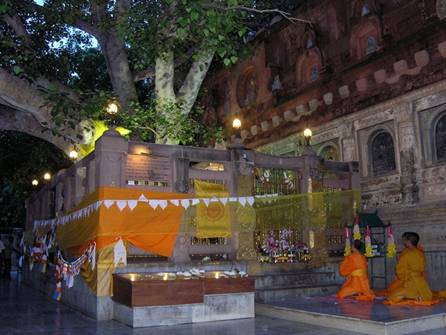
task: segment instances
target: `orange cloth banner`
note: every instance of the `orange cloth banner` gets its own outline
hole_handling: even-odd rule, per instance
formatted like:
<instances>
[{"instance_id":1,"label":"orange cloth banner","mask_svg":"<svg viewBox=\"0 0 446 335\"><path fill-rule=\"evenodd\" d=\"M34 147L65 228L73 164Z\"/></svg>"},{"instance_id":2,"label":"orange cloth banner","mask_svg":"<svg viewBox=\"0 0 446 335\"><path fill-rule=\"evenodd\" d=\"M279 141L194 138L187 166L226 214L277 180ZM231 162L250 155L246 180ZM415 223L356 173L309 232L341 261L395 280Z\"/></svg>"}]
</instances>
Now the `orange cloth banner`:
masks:
<instances>
[{"instance_id":1,"label":"orange cloth banner","mask_svg":"<svg viewBox=\"0 0 446 335\"><path fill-rule=\"evenodd\" d=\"M74 252L85 249L89 243L95 241L97 248L101 249L115 243L120 238L148 252L168 257L172 255L178 230L182 219L183 207L170 204L164 209L158 207L154 209L147 203L139 203L132 211L128 206L120 210L116 203L107 208L103 203L98 210L88 216L57 227L56 235L58 244L62 250L69 249ZM129 188L122 188L102 187L86 197L73 211L87 206L99 200L137 200L142 194L147 199L155 199L166 200L187 198L187 194L160 192Z\"/></svg>"}]
</instances>

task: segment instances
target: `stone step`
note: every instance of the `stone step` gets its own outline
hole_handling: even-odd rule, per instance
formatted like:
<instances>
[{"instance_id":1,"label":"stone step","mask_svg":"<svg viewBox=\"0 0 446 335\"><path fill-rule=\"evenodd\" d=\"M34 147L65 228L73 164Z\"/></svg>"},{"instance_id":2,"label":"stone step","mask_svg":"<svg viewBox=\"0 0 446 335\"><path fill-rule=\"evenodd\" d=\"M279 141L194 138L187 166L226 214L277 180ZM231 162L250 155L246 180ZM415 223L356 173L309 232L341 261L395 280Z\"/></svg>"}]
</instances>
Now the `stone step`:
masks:
<instances>
[{"instance_id":1,"label":"stone step","mask_svg":"<svg viewBox=\"0 0 446 335\"><path fill-rule=\"evenodd\" d=\"M303 286L292 286L279 288L265 289L256 289L256 301L263 303L269 303L280 300L285 299L295 298L309 296L315 296L335 294L339 289L342 285L339 283L321 283L319 284Z\"/></svg>"},{"instance_id":2,"label":"stone step","mask_svg":"<svg viewBox=\"0 0 446 335\"><path fill-rule=\"evenodd\" d=\"M326 283L335 281L336 277L335 272L329 271L320 272L312 271L313 272L308 271L304 272L280 273L273 274L269 274L257 276L255 281L256 289L270 289L294 286L297 287L302 287L312 285L316 285L319 283Z\"/></svg>"}]
</instances>

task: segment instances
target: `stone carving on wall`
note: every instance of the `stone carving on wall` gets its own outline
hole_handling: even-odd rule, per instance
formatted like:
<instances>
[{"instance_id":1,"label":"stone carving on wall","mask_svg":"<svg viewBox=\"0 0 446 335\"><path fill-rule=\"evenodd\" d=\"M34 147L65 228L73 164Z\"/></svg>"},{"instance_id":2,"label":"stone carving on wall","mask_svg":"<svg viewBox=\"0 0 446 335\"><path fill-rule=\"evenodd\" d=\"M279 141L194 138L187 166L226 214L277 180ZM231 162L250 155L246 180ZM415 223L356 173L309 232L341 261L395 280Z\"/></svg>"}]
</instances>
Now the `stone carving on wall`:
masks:
<instances>
[{"instance_id":1,"label":"stone carving on wall","mask_svg":"<svg viewBox=\"0 0 446 335\"><path fill-rule=\"evenodd\" d=\"M322 56L319 48L315 47L304 52L299 58L296 65L296 71L297 85L299 89L301 85L302 86L316 81L320 78L320 74L322 69Z\"/></svg>"},{"instance_id":2,"label":"stone carving on wall","mask_svg":"<svg viewBox=\"0 0 446 335\"><path fill-rule=\"evenodd\" d=\"M241 108L247 107L255 104L257 98L258 92L258 81L256 72L255 67L251 66L246 69L244 73L240 75L237 84L237 97L238 103Z\"/></svg>"},{"instance_id":3,"label":"stone carving on wall","mask_svg":"<svg viewBox=\"0 0 446 335\"><path fill-rule=\"evenodd\" d=\"M350 52L352 57L358 60L362 59L366 56L371 54L379 49L379 45L381 41L381 24L379 18L376 16L367 16L362 19L352 30L350 41Z\"/></svg>"},{"instance_id":4,"label":"stone carving on wall","mask_svg":"<svg viewBox=\"0 0 446 335\"><path fill-rule=\"evenodd\" d=\"M438 161L442 161L446 160L446 114L443 114L437 122L435 126L435 136L434 140L435 142L436 160Z\"/></svg>"},{"instance_id":5,"label":"stone carving on wall","mask_svg":"<svg viewBox=\"0 0 446 335\"><path fill-rule=\"evenodd\" d=\"M401 187L402 203L406 205L413 205L419 201L419 194L418 196L419 189L417 184L416 175L415 160L414 149L412 148L405 151L400 152L401 177L400 179Z\"/></svg>"},{"instance_id":6,"label":"stone carving on wall","mask_svg":"<svg viewBox=\"0 0 446 335\"><path fill-rule=\"evenodd\" d=\"M437 0L436 3L436 9L437 15L440 19L444 19L446 16L446 0Z\"/></svg>"},{"instance_id":7,"label":"stone carving on wall","mask_svg":"<svg viewBox=\"0 0 446 335\"><path fill-rule=\"evenodd\" d=\"M354 155L355 147L355 143L353 138L347 138L342 140L343 154L343 160L346 162L353 161L355 156Z\"/></svg>"}]
</instances>

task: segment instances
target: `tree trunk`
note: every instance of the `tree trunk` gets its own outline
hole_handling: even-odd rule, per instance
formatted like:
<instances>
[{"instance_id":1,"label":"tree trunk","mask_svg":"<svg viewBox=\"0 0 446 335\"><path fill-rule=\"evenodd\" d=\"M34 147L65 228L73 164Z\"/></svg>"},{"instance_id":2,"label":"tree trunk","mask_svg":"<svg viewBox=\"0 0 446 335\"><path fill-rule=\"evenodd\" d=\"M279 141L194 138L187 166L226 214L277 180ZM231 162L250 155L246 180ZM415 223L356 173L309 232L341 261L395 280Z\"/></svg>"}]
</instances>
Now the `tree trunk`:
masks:
<instances>
[{"instance_id":1,"label":"tree trunk","mask_svg":"<svg viewBox=\"0 0 446 335\"><path fill-rule=\"evenodd\" d=\"M130 110L130 102L137 102L137 95L135 85L133 80L133 76L130 70L128 56L123 41L118 37L116 32L112 31L111 32L103 33L98 39L103 54L105 58L108 71L112 84L113 88L119 99L121 106L124 110Z\"/></svg>"},{"instance_id":2,"label":"tree trunk","mask_svg":"<svg viewBox=\"0 0 446 335\"><path fill-rule=\"evenodd\" d=\"M177 98L177 102L181 104L182 108L182 112L186 115L189 114L193 106L194 105L204 79L208 71L214 56L215 52L208 50L203 50L198 56L196 60L193 63L178 93Z\"/></svg>"}]
</instances>

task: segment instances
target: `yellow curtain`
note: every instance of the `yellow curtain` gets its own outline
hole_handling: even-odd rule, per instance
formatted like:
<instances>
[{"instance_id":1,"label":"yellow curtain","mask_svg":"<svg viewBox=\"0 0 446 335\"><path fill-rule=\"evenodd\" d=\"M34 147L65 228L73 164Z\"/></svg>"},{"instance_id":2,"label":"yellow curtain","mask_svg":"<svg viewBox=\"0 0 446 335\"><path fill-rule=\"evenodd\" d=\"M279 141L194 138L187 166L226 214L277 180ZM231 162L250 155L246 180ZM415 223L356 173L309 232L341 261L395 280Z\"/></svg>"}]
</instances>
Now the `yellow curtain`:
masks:
<instances>
[{"instance_id":1,"label":"yellow curtain","mask_svg":"<svg viewBox=\"0 0 446 335\"><path fill-rule=\"evenodd\" d=\"M201 202L197 206L197 220L196 237L201 238L229 237L231 234L230 218L229 209L229 205L224 205L219 201L213 201L207 206ZM198 180L194 180L195 197L204 197L208 198L215 197L228 197L229 195L224 185L210 183Z\"/></svg>"},{"instance_id":2,"label":"yellow curtain","mask_svg":"<svg viewBox=\"0 0 446 335\"><path fill-rule=\"evenodd\" d=\"M94 293L98 296L111 296L113 292L113 286L112 275L115 269L114 262L114 244L108 246L101 249L97 250L96 261L96 265L93 271L90 263L86 262L82 266L81 271L81 275L87 284Z\"/></svg>"}]
</instances>

